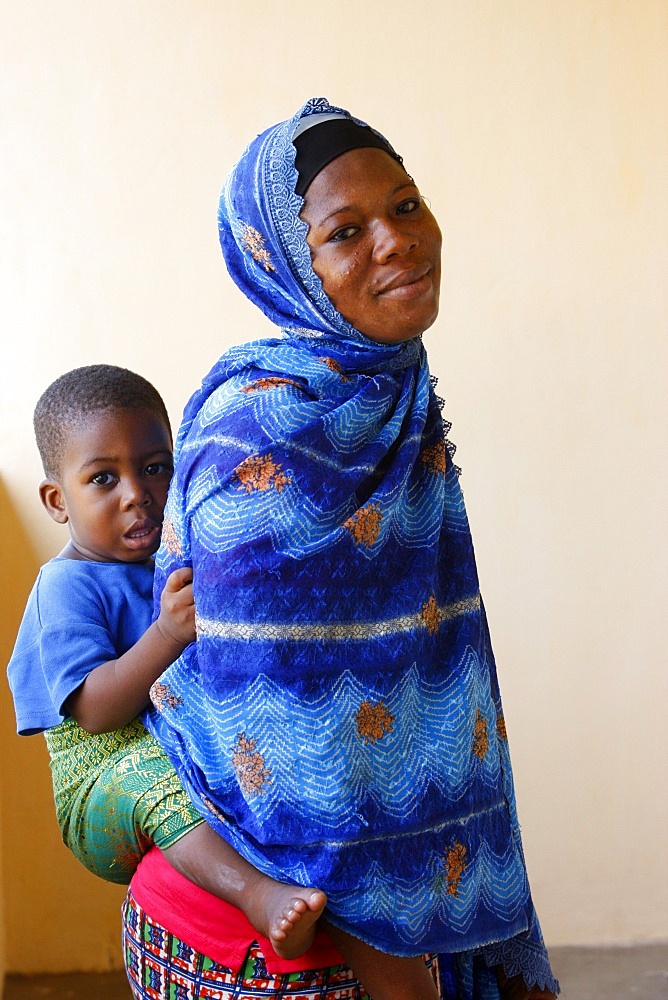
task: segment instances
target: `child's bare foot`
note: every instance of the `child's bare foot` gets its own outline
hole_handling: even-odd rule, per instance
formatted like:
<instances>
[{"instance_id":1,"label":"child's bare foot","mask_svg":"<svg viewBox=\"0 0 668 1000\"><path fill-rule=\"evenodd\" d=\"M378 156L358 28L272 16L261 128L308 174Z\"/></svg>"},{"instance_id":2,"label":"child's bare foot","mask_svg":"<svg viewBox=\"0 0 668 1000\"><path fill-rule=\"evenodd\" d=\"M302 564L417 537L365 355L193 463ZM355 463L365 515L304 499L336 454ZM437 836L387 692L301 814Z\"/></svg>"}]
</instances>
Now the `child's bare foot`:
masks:
<instances>
[{"instance_id":1,"label":"child's bare foot","mask_svg":"<svg viewBox=\"0 0 668 1000\"><path fill-rule=\"evenodd\" d=\"M276 953L283 958L292 959L304 953L311 946L315 933L315 925L322 913L327 901L326 893L314 888L306 888L276 881L261 875L244 907L247 916L255 928L268 937Z\"/></svg>"},{"instance_id":2,"label":"child's bare foot","mask_svg":"<svg viewBox=\"0 0 668 1000\"><path fill-rule=\"evenodd\" d=\"M206 823L200 823L163 851L166 859L176 870L196 884L242 910L256 930L269 939L276 953L284 958L296 958L310 947L315 933L315 924L322 913L327 901L326 894L318 889L283 883L263 874L243 858Z\"/></svg>"}]
</instances>

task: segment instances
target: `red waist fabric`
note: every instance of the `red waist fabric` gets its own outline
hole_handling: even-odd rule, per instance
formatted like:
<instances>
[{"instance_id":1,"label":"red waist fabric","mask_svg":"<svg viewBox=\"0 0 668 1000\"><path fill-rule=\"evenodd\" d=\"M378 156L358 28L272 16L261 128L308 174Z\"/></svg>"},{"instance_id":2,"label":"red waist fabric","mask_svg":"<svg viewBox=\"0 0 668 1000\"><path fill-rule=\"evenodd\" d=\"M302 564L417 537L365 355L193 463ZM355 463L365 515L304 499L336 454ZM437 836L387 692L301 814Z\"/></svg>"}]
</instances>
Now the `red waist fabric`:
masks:
<instances>
[{"instance_id":1,"label":"red waist fabric","mask_svg":"<svg viewBox=\"0 0 668 1000\"><path fill-rule=\"evenodd\" d=\"M258 933L240 910L192 883L170 866L158 848L154 847L143 857L131 882L132 893L136 901L151 919L194 949L226 967L238 972L252 943L257 941L265 958L268 971L273 974L296 972L344 964L344 959L324 930L317 926L312 946L297 959L283 959L275 953L269 940Z\"/></svg>"}]
</instances>

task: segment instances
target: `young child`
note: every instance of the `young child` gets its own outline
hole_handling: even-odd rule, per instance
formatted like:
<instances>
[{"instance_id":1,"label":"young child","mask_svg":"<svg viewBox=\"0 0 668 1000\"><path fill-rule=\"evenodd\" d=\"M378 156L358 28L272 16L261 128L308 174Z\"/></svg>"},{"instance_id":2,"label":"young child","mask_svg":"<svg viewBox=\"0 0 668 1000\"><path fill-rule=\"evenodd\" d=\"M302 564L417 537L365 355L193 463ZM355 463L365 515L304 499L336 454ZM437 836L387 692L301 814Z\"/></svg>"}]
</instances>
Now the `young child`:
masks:
<instances>
[{"instance_id":1,"label":"young child","mask_svg":"<svg viewBox=\"0 0 668 1000\"><path fill-rule=\"evenodd\" d=\"M44 732L50 753L57 815L65 843L87 869L109 881L128 883L145 849L156 843L172 866L195 883L242 909L255 928L268 937L277 953L290 959L308 948L327 897L321 892L276 882L256 871L210 828L191 803L166 756L136 716L147 704L151 685L196 637L191 569L182 566L169 575L156 620L152 622L154 555L159 545L165 504L173 470L171 430L165 404L153 386L142 377L118 366L96 365L72 370L55 381L41 396L34 414L35 433L46 477L39 487L41 500L52 519L69 527L70 539L61 553L42 568L31 593L8 669L20 735Z\"/></svg>"}]
</instances>

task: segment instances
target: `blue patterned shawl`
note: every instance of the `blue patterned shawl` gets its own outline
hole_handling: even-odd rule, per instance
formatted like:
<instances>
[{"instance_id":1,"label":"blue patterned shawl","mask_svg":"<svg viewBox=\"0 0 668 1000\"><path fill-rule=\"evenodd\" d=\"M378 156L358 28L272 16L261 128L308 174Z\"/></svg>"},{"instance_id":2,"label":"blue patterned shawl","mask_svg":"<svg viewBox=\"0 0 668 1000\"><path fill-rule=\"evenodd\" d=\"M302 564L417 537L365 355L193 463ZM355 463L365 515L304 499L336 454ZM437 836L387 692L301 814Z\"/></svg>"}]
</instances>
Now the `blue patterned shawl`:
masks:
<instances>
[{"instance_id":1,"label":"blue patterned shawl","mask_svg":"<svg viewBox=\"0 0 668 1000\"><path fill-rule=\"evenodd\" d=\"M266 131L250 144L225 184L220 203L220 237L228 270L241 289L282 331L281 336L233 348L222 356L187 405L176 444L176 466L158 561L158 593L167 573L182 563L193 564L198 639L155 685L147 723L166 748L191 795L214 828L254 865L276 878L326 890L330 920L386 952L411 956L427 951L459 953L496 943L498 961L506 944L523 958L512 961L542 983L552 981L532 906L520 843L503 715L463 501L421 340L390 346L370 342L335 311L312 268L295 185L293 130L300 117L331 108L322 100L312 100L292 119Z\"/></svg>"}]
</instances>

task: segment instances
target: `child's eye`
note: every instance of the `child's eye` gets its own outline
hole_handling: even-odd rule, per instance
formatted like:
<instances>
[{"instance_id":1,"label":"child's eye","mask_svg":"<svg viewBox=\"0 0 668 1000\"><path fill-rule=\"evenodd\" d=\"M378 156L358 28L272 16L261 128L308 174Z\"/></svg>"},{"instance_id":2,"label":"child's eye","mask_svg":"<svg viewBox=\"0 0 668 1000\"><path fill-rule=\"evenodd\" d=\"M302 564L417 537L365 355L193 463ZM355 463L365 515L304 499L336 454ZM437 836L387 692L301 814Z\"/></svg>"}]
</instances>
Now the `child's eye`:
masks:
<instances>
[{"instance_id":1,"label":"child's eye","mask_svg":"<svg viewBox=\"0 0 668 1000\"><path fill-rule=\"evenodd\" d=\"M342 228L334 232L330 238L330 241L335 242L345 241L355 235L359 231L359 227L350 225Z\"/></svg>"},{"instance_id":2,"label":"child's eye","mask_svg":"<svg viewBox=\"0 0 668 1000\"><path fill-rule=\"evenodd\" d=\"M148 465L145 470L145 474L150 477L161 475L167 475L171 476L173 472L173 466L171 463L163 462L156 462Z\"/></svg>"},{"instance_id":3,"label":"child's eye","mask_svg":"<svg viewBox=\"0 0 668 1000\"><path fill-rule=\"evenodd\" d=\"M106 486L113 482L114 478L110 473L102 471L98 473L91 478L91 482L96 485L101 486Z\"/></svg>"}]
</instances>

